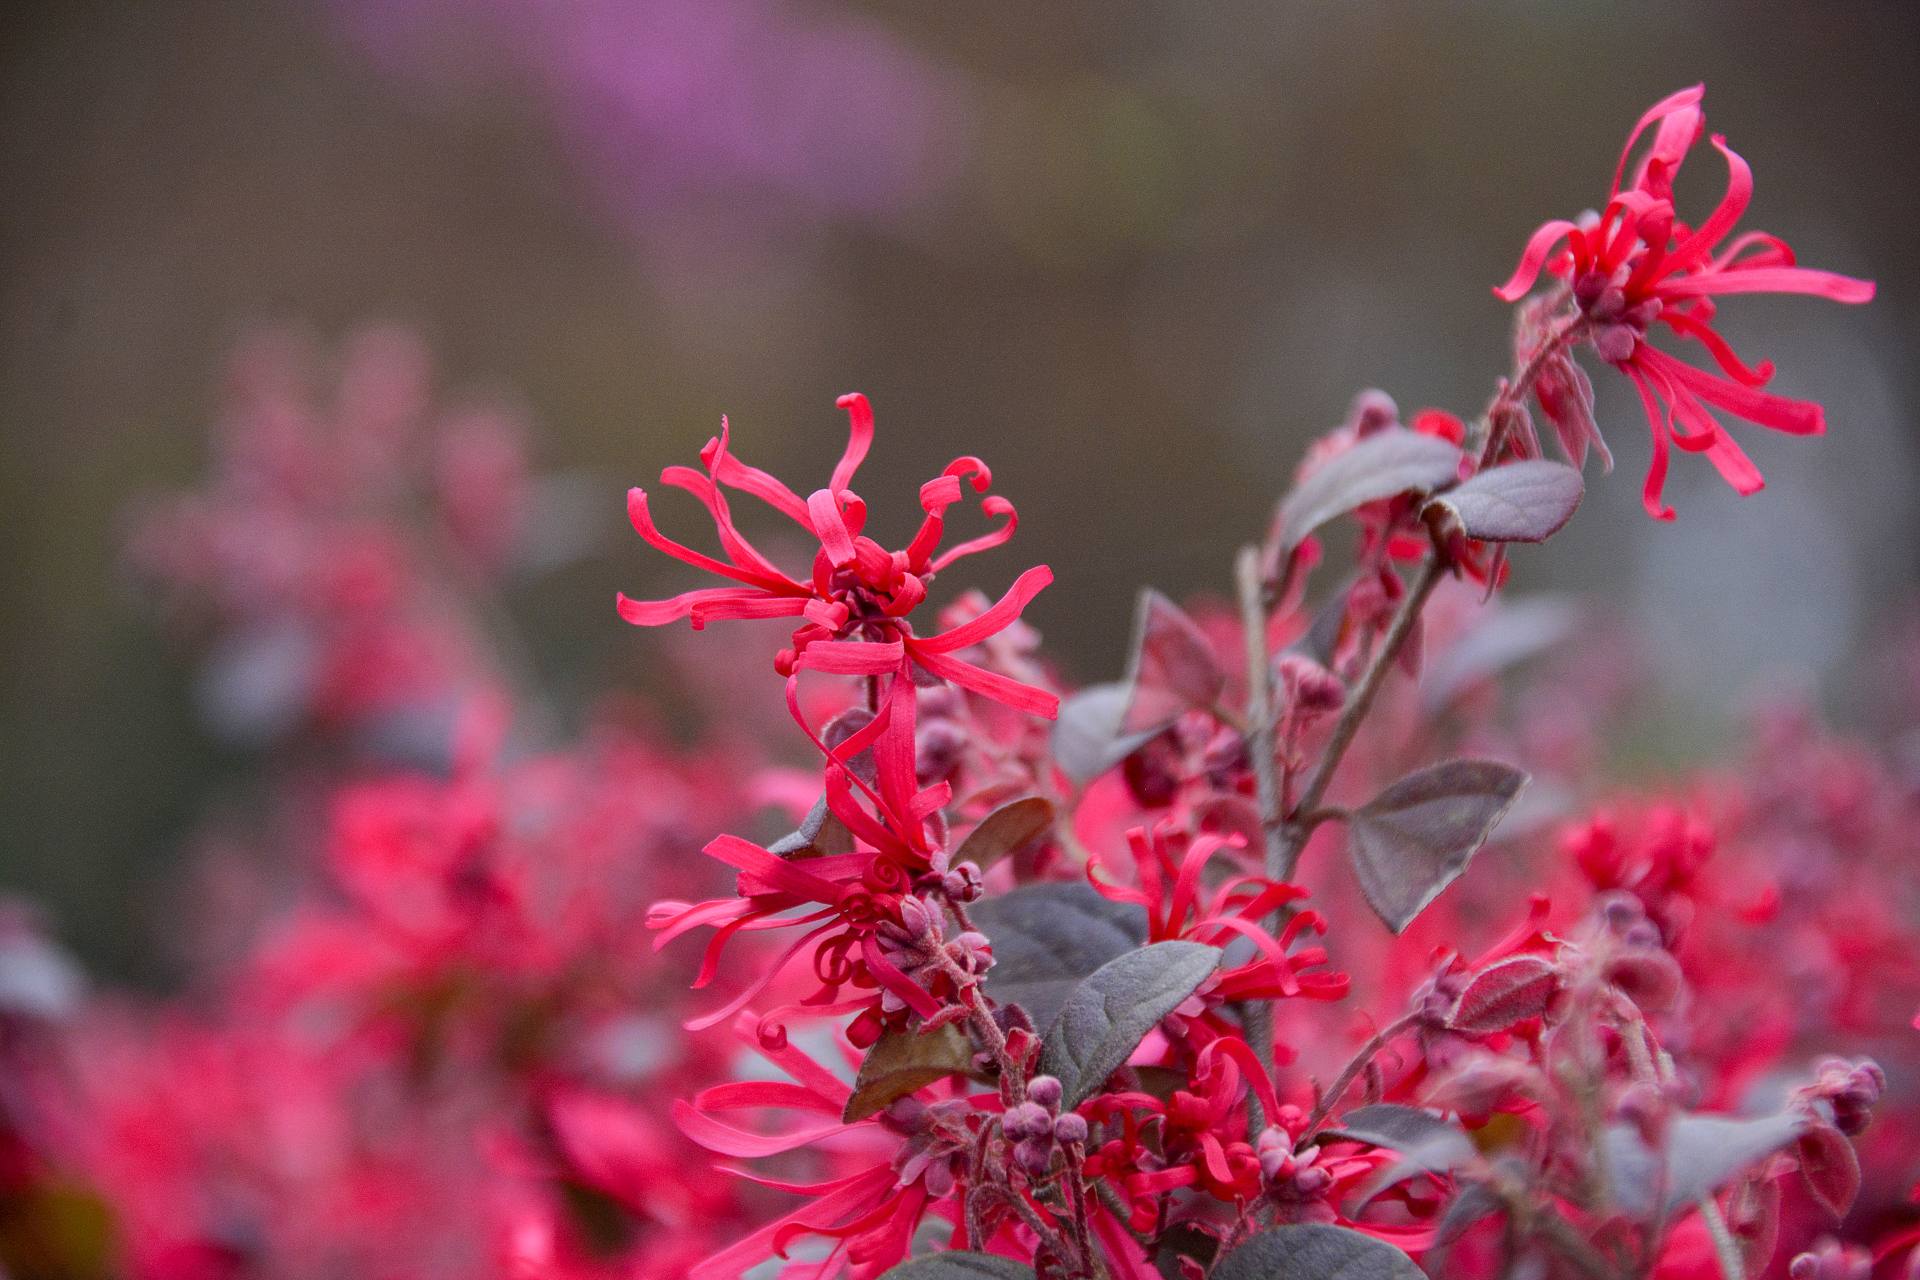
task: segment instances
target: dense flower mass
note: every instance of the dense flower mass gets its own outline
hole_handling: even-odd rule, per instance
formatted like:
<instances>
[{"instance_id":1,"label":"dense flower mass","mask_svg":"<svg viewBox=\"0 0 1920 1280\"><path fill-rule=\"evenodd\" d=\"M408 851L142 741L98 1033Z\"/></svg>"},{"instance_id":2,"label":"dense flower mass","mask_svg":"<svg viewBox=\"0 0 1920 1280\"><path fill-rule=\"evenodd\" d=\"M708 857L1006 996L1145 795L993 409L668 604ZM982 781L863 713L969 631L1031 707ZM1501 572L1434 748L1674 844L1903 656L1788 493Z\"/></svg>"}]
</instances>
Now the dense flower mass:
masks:
<instances>
[{"instance_id":1,"label":"dense flower mass","mask_svg":"<svg viewBox=\"0 0 1920 1280\"><path fill-rule=\"evenodd\" d=\"M996 602L968 588L925 623L933 579L1014 534L1013 509L970 456L921 487L919 532L899 551L873 541L853 480L874 435L865 398L844 396L851 435L826 484L805 497L733 455L728 430L661 478L707 508L720 556L669 540L636 489L628 513L647 543L728 583L619 607L631 624L794 619L774 672L723 647L706 659L731 682L761 672L799 727L713 707L700 735L675 746L611 702L570 745L557 737L490 596L525 559L534 480L507 436L430 427L417 351L389 335L349 359L340 399L245 381L212 486L141 524L135 557L208 653L209 711L269 702L275 758L310 760L240 857L229 834L203 858L202 981L178 1002L94 997L27 911L0 912L0 1274L13 1280L306 1280L342 1276L535 1280L1244 1280L1256 1276L1860 1280L1920 1274L1920 1036L1920 801L1910 749L1920 681L1886 682L1892 745L1840 738L1788 705L1759 715L1744 759L1622 786L1599 765L1637 673L1558 604L1504 599L1511 547L1552 537L1580 504L1584 453L1603 448L1570 343L1588 340L1647 394L1657 438L1706 452L1739 486L1758 478L1703 404L1772 425L1817 426L1819 410L1767 395L1711 328L1713 296L1784 288L1861 301L1868 286L1798 269L1777 240L1729 236L1749 186L1737 156L1727 201L1695 231L1672 221L1671 177L1702 126L1694 89L1647 115L1654 143L1596 221L1545 227L1507 294L1552 268L1560 288L1523 305L1512 368L1479 418L1399 411L1375 391L1310 449L1262 542L1241 549L1232 608L1142 592L1124 678L1074 689L1057 679L1022 611L1051 575L1031 568ZM806 572L784 571L736 525L727 493L756 497L814 547ZM1655 323L1707 345L1725 377L1687 367L1646 340ZM944 549L948 518L971 486L996 529ZM258 656L260 635L297 634L318 667ZM1529 395L1576 466L1541 458ZM374 464L334 466L323 419Z\"/></svg>"},{"instance_id":2,"label":"dense flower mass","mask_svg":"<svg viewBox=\"0 0 1920 1280\"><path fill-rule=\"evenodd\" d=\"M1714 409L1785 433L1816 436L1826 429L1821 406L1761 391L1775 373L1771 362L1748 365L1715 328L1718 297L1758 293L1803 294L1846 303L1865 303L1875 294L1872 282L1799 266L1787 242L1758 230L1733 234L1754 193L1752 171L1720 134L1710 140L1728 164L1728 183L1719 204L1696 227L1678 219L1673 186L1686 156L1705 132L1702 85L1670 95L1643 114L1624 146L1603 211L1576 221L1551 220L1536 230L1511 278L1494 292L1509 302L1519 301L1548 269L1570 294L1574 321L1560 336L1563 342L1575 328L1603 360L1628 375L1643 402L1652 434L1652 459L1643 494L1647 511L1662 520L1674 515L1662 500L1671 444L1685 451L1703 453L1733 488L1746 495L1763 487L1759 470L1714 414ZM1539 387L1542 409L1557 423L1583 411L1568 402L1582 397L1583 375L1556 372ZM1700 344L1720 371L1710 372L1667 353L1650 340L1657 327ZM1636 164L1632 160L1635 145L1650 128L1654 138Z\"/></svg>"}]
</instances>

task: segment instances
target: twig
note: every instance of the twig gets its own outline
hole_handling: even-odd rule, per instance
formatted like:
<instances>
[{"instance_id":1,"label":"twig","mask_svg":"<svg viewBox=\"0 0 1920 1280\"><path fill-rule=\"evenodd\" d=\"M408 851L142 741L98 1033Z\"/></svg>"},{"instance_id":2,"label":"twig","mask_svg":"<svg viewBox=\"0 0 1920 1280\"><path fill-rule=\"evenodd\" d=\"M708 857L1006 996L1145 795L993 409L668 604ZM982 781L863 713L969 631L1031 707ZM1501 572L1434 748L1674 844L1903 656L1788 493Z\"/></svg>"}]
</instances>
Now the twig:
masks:
<instances>
[{"instance_id":1,"label":"twig","mask_svg":"<svg viewBox=\"0 0 1920 1280\"><path fill-rule=\"evenodd\" d=\"M1283 834L1280 786L1276 774L1275 718L1266 632L1267 620L1259 550L1251 545L1242 548L1236 560L1236 576L1247 665L1247 745L1256 783L1257 800L1264 839L1264 864L1268 879L1287 879L1287 845ZM1248 1001L1241 1006L1243 1023L1257 1058L1269 1076L1273 1073L1273 1010L1266 1001ZM1266 1119L1259 1100L1250 1094L1248 1101L1248 1129L1251 1136L1264 1128ZM1279 928L1280 916L1277 911L1265 924L1270 931Z\"/></svg>"},{"instance_id":2,"label":"twig","mask_svg":"<svg viewBox=\"0 0 1920 1280\"><path fill-rule=\"evenodd\" d=\"M1369 1062L1395 1038L1415 1026L1419 1019L1418 1014L1408 1014L1379 1030L1351 1059L1331 1086L1321 1096L1301 1132L1300 1144L1304 1146L1310 1142L1317 1129L1333 1110Z\"/></svg>"}]
</instances>

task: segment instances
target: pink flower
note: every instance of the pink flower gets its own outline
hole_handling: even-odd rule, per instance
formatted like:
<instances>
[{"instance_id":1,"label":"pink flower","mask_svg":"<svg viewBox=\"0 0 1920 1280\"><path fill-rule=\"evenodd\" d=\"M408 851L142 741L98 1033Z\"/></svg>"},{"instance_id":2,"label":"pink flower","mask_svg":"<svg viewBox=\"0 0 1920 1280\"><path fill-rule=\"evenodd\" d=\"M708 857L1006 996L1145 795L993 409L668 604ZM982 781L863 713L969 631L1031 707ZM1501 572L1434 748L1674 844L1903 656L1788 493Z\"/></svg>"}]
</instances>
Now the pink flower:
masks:
<instances>
[{"instance_id":1,"label":"pink flower","mask_svg":"<svg viewBox=\"0 0 1920 1280\"><path fill-rule=\"evenodd\" d=\"M1605 210L1578 223L1554 219L1535 231L1512 277L1494 293L1508 302L1518 301L1531 289L1543 269L1565 280L1579 313L1578 335L1587 338L1601 357L1633 379L1650 423L1654 452L1642 499L1649 513L1662 520L1674 515L1661 499L1668 463L1668 444L1705 454L1734 489L1748 495L1764 486L1760 472L1714 414L1715 409L1792 435L1817 435L1825 431L1822 406L1760 391L1773 375L1772 364L1747 365L1714 327L1717 296L1751 293L1795 293L1860 304L1874 297L1872 282L1797 266L1790 246L1771 234L1749 231L1727 240L1753 195L1752 171L1718 134L1710 140L1729 165L1729 181L1721 201L1697 228L1677 220L1672 184L1686 154L1704 132L1703 87L1697 85L1661 100L1640 119L1623 149ZM1649 340L1656 324L1701 344L1718 367L1717 374L1678 359ZM1576 389L1558 379L1544 389L1543 407L1558 423L1565 415L1564 396ZM1629 158L1642 133L1657 125L1652 143L1623 189Z\"/></svg>"},{"instance_id":2,"label":"pink flower","mask_svg":"<svg viewBox=\"0 0 1920 1280\"><path fill-rule=\"evenodd\" d=\"M1005 543L1018 527L1014 506L999 495L984 496L981 510L1004 521L997 529L938 553L948 510L963 497L963 480L984 495L992 482L986 463L962 456L921 487L922 525L905 550L889 551L864 534L867 506L848 486L870 447L875 423L866 397L855 392L837 400L850 417L850 440L827 485L803 500L785 484L730 454L727 422L701 452L706 474L679 465L662 471L662 483L689 491L708 508L727 559L707 557L664 536L653 522L644 490L630 489L627 509L633 526L646 542L676 559L734 581L735 586L692 590L659 602L617 597L619 614L633 625L656 626L686 618L696 630L717 619L801 617L790 648L776 657L776 670L791 677L800 668L867 676L894 673L910 663L928 674L1030 713L1053 718L1059 698L954 656L1013 625L1028 602L1053 579L1045 565L1026 570L999 602L968 622L932 637L916 637L907 618L924 600L933 577L958 559ZM791 577L750 544L735 525L722 487L748 493L786 516L820 544L808 576Z\"/></svg>"}]
</instances>

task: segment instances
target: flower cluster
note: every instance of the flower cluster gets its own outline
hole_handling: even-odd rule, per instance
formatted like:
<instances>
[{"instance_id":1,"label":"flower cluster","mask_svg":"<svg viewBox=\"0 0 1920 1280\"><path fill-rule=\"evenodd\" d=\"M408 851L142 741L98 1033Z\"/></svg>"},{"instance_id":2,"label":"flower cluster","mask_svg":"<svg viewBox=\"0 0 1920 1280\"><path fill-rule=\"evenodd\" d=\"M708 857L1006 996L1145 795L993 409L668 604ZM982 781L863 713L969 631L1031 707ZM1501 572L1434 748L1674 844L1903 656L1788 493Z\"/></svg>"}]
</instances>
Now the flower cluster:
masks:
<instances>
[{"instance_id":1,"label":"flower cluster","mask_svg":"<svg viewBox=\"0 0 1920 1280\"><path fill-rule=\"evenodd\" d=\"M783 689L793 726L752 723L688 747L606 717L572 746L526 746L531 694L509 677L485 594L531 538L521 455L464 442L449 490L396 423L429 421L418 363L389 337L351 359L338 406L247 382L217 482L138 534L136 555L216 654L281 627L322 657L274 724L285 742L442 707L439 751L370 758L288 795L272 860L207 859L209 976L188 999L155 1007L90 996L25 914L0 917L0 1273L57 1280L509 1275L514 1280L873 1280L961 1274L1053 1280L1223 1280L1319 1267L1326 1275L1851 1280L1916 1262L1920 967L1920 797L1894 755L1828 735L1791 709L1767 712L1739 765L1625 789L1596 780L1619 658L1541 603L1505 599L1512 547L1549 538L1575 513L1585 454L1604 449L1573 348L1585 342L1643 390L1656 434L1653 512L1668 441L1705 453L1741 488L1758 478L1706 405L1774 426L1817 426L1819 410L1769 396L1712 327L1715 296L1791 289L1862 301L1868 286L1797 268L1779 240L1730 236L1752 185L1736 155L1728 198L1696 229L1674 220L1672 176L1703 126L1696 89L1656 106L1630 140L1603 214L1542 229L1504 295L1519 301L1544 270L1560 283L1520 306L1514 364L1478 417L1400 411L1376 391L1313 447L1261 541L1240 551L1233 608L1142 593L1124 677L1074 689L1058 679L1021 614L1052 574L1028 567L997 600L963 585L935 604L963 560L1010 543L1017 520L980 459L963 456L919 489L917 533L899 550L874 540L855 478L876 438L867 399L843 396L850 435L825 484L805 495L735 455L729 426L661 483L693 495L715 527L711 553L668 538L637 488L627 514L648 547L725 581L658 600L617 599L635 626L774 618L793 628L771 663L723 650L727 671ZM1725 376L1698 371L1649 345L1656 330L1701 341ZM463 659L394 667L369 638L420 635L393 651ZM1548 416L1573 467L1542 458L1533 409ZM759 516L812 553L781 568ZM214 663L210 679L259 692L255 666ZM970 489L990 529L949 540ZM1350 541L1350 573L1323 574Z\"/></svg>"}]
</instances>

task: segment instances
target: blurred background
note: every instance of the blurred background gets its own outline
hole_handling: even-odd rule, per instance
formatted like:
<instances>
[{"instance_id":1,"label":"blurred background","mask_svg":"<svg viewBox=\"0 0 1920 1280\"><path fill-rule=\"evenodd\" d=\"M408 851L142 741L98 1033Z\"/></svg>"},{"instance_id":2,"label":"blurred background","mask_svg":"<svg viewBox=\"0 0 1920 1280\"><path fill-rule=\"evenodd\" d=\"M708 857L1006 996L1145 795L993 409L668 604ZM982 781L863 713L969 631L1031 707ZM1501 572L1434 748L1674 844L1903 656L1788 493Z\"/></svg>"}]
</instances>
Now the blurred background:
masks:
<instances>
[{"instance_id":1,"label":"blurred background","mask_svg":"<svg viewBox=\"0 0 1920 1280\"><path fill-rule=\"evenodd\" d=\"M197 723L192 677L121 570L125 510L141 494L192 484L204 468L228 351L260 324L297 324L331 344L368 319L415 327L437 355L449 394L509 399L532 423L541 464L569 477L594 552L511 593L536 666L576 704L605 687L649 688L649 644L616 620L611 593L668 594L690 580L623 531L622 492L693 456L727 411L741 452L804 489L825 475L845 436L833 396L856 387L873 397L882 433L860 486L883 514L957 452L982 454L1024 514L1016 549L976 563L989 591L1043 560L1060 580L1028 613L1074 676L1102 678L1119 666L1135 587L1224 592L1234 545L1259 530L1309 436L1336 423L1361 386L1471 415L1506 365L1508 310L1489 296L1537 222L1597 204L1631 121L1663 93L1705 78L1709 119L1755 167L1754 225L1787 236L1807 263L1878 279L1879 301L1862 310L1797 299L1743 299L1725 325L1742 352L1778 361L1777 390L1825 402L1832 434L1817 444L1743 431L1771 488L1741 502L1697 459L1681 457L1668 490L1680 522L1657 526L1638 511L1647 433L1627 388L1596 378L1619 471L1550 551L1517 557L1515 588L1589 591L1653 658L1679 748L1710 741L1755 681L1859 696L1862 645L1909 593L1915 573L1915 296L1920 7L1909 3L1274 3L1270 0L1064 0L1022 7L719 0L17 0L7 7L0 84L0 575L0 889L33 895L96 966L120 978L152 979L152 951L139 927L184 839L243 762ZM1724 172L1703 157L1681 187L1697 209L1717 196Z\"/></svg>"}]
</instances>

